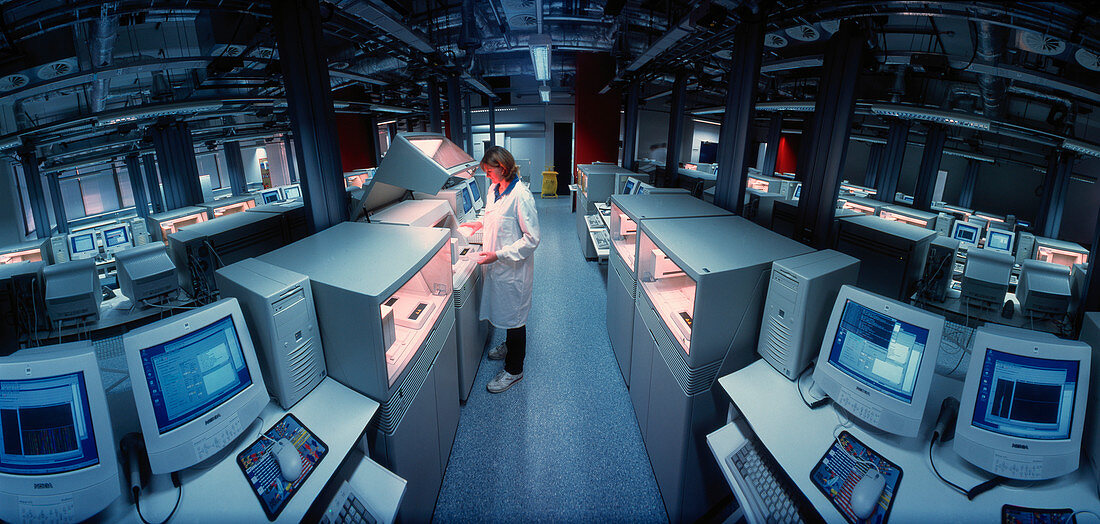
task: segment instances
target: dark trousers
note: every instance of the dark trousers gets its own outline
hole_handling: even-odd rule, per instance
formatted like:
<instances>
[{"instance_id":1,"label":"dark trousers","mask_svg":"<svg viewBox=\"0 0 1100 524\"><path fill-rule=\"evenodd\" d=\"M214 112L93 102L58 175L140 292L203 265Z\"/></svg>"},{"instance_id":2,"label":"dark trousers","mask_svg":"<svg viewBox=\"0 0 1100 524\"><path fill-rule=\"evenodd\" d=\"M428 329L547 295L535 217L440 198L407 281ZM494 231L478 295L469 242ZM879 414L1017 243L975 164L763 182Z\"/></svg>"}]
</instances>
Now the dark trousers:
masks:
<instances>
[{"instance_id":1,"label":"dark trousers","mask_svg":"<svg viewBox=\"0 0 1100 524\"><path fill-rule=\"evenodd\" d=\"M506 336L507 353L505 358L504 369L509 373L514 375L522 373L524 360L526 351L526 329L524 325L519 327L507 329Z\"/></svg>"}]
</instances>

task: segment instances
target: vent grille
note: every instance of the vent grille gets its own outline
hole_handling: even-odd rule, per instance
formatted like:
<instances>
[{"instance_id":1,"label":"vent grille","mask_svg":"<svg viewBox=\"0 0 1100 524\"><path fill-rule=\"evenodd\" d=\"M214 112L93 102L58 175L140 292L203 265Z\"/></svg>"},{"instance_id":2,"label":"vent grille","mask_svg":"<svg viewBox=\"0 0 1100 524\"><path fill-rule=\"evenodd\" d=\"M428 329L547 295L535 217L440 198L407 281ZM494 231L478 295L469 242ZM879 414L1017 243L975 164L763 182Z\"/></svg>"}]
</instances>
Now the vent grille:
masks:
<instances>
[{"instance_id":1,"label":"vent grille","mask_svg":"<svg viewBox=\"0 0 1100 524\"><path fill-rule=\"evenodd\" d=\"M766 333L764 349L773 356L778 361L783 362L787 362L791 346L791 333L787 326L784 325L774 317L769 319L765 327Z\"/></svg>"},{"instance_id":2,"label":"vent grille","mask_svg":"<svg viewBox=\"0 0 1100 524\"><path fill-rule=\"evenodd\" d=\"M441 315L437 325L424 343L415 362L399 385L394 389L389 399L381 404L376 422L379 429L385 434L392 435L396 430L408 408L425 381L432 364L440 351L454 325L454 312L452 303Z\"/></svg>"},{"instance_id":3,"label":"vent grille","mask_svg":"<svg viewBox=\"0 0 1100 524\"><path fill-rule=\"evenodd\" d=\"M697 368L689 368L684 358L684 354L677 343L671 339L664 324L650 305L646 303L642 310L643 320L652 337L656 342L658 351L670 369L678 384L687 396L692 396L705 392L710 389L721 367L722 361L718 360Z\"/></svg>"},{"instance_id":4,"label":"vent grille","mask_svg":"<svg viewBox=\"0 0 1100 524\"><path fill-rule=\"evenodd\" d=\"M310 338L303 344L289 354L290 372L290 377L293 385L292 389L296 392L312 388L322 375L319 371L319 365L321 361L318 357L319 352L315 351L314 339Z\"/></svg>"}]
</instances>

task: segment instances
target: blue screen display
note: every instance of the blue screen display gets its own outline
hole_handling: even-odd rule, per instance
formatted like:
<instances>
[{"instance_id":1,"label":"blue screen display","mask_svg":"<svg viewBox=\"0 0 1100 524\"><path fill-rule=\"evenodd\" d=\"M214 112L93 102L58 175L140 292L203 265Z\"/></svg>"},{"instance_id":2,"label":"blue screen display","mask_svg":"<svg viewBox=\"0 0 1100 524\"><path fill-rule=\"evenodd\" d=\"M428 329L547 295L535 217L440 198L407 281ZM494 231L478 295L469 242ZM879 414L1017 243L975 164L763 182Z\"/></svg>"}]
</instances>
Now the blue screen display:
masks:
<instances>
[{"instance_id":1,"label":"blue screen display","mask_svg":"<svg viewBox=\"0 0 1100 524\"><path fill-rule=\"evenodd\" d=\"M279 200L279 194L277 190L271 191L262 193L262 197L265 204L275 202Z\"/></svg>"},{"instance_id":2,"label":"blue screen display","mask_svg":"<svg viewBox=\"0 0 1100 524\"><path fill-rule=\"evenodd\" d=\"M71 245L72 253L81 253L91 251L95 251L96 247L94 237L94 233L88 233L84 234L72 235L69 240Z\"/></svg>"},{"instance_id":3,"label":"blue screen display","mask_svg":"<svg viewBox=\"0 0 1100 524\"><path fill-rule=\"evenodd\" d=\"M0 473L23 475L38 475L62 473L97 465L99 461L84 374L75 373L45 378L0 381Z\"/></svg>"},{"instance_id":4,"label":"blue screen display","mask_svg":"<svg viewBox=\"0 0 1100 524\"><path fill-rule=\"evenodd\" d=\"M993 230L989 230L986 246L988 248L1007 252L1011 250L1012 236L1011 234Z\"/></svg>"},{"instance_id":5,"label":"blue screen display","mask_svg":"<svg viewBox=\"0 0 1100 524\"><path fill-rule=\"evenodd\" d=\"M471 179L468 184L472 195L473 200L475 201L482 200L479 192L480 190L476 179Z\"/></svg>"},{"instance_id":6,"label":"blue screen display","mask_svg":"<svg viewBox=\"0 0 1100 524\"><path fill-rule=\"evenodd\" d=\"M106 247L115 247L121 245L130 243L129 234L127 228L123 226L104 230L103 234Z\"/></svg>"},{"instance_id":7,"label":"blue screen display","mask_svg":"<svg viewBox=\"0 0 1100 524\"><path fill-rule=\"evenodd\" d=\"M625 185L623 192L623 194L627 195L632 194L634 186L634 184L633 180L628 180Z\"/></svg>"},{"instance_id":8,"label":"blue screen display","mask_svg":"<svg viewBox=\"0 0 1100 524\"><path fill-rule=\"evenodd\" d=\"M980 230L978 227L964 224L962 223L957 223L955 231L954 238L962 242L976 244Z\"/></svg>"},{"instance_id":9,"label":"blue screen display","mask_svg":"<svg viewBox=\"0 0 1100 524\"><path fill-rule=\"evenodd\" d=\"M800 199L800 197L802 186L798 185L795 189L793 196L793 199Z\"/></svg>"},{"instance_id":10,"label":"blue screen display","mask_svg":"<svg viewBox=\"0 0 1100 524\"><path fill-rule=\"evenodd\" d=\"M1079 368L1079 362L1075 360L1056 360L1017 355L990 349L985 354L972 422L974 427L1009 436L1045 440L1068 439L1071 430Z\"/></svg>"},{"instance_id":11,"label":"blue screen display","mask_svg":"<svg viewBox=\"0 0 1100 524\"><path fill-rule=\"evenodd\" d=\"M463 214L469 213L473 206L473 203L468 186L463 188L461 192L462 198L463 210Z\"/></svg>"},{"instance_id":12,"label":"blue screen display","mask_svg":"<svg viewBox=\"0 0 1100 524\"><path fill-rule=\"evenodd\" d=\"M171 341L142 350L140 354L159 431L163 434L195 419L229 399L252 384L232 316L227 316L218 321Z\"/></svg>"},{"instance_id":13,"label":"blue screen display","mask_svg":"<svg viewBox=\"0 0 1100 524\"><path fill-rule=\"evenodd\" d=\"M928 329L904 322L869 308L849 299L844 307L828 359L829 363L859 381L883 393L906 402L911 403L921 360L924 354L929 334Z\"/></svg>"}]
</instances>

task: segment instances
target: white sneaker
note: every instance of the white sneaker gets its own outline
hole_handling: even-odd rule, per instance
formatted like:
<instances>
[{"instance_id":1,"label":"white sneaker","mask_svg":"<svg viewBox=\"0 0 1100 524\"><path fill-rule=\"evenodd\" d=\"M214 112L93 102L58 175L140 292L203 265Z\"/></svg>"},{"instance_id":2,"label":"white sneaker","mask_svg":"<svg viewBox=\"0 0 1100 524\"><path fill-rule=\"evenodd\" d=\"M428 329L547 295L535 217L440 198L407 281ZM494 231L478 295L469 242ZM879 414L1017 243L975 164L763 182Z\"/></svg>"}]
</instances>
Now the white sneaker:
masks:
<instances>
[{"instance_id":1,"label":"white sneaker","mask_svg":"<svg viewBox=\"0 0 1100 524\"><path fill-rule=\"evenodd\" d=\"M502 360L506 357L507 353L507 347L506 342L501 342L500 344L489 350L488 357L489 360Z\"/></svg>"},{"instance_id":2,"label":"white sneaker","mask_svg":"<svg viewBox=\"0 0 1100 524\"><path fill-rule=\"evenodd\" d=\"M501 370L487 385L487 390L491 393L499 393L504 391L523 378L523 372L513 375L505 370Z\"/></svg>"}]
</instances>

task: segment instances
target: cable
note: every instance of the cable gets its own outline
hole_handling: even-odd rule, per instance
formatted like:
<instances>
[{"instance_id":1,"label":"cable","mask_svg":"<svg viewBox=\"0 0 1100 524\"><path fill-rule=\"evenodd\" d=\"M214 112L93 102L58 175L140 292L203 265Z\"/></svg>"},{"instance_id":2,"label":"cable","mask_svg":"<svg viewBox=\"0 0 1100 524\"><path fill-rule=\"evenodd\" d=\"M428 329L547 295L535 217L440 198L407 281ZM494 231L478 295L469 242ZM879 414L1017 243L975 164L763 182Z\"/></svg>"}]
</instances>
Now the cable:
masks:
<instances>
[{"instance_id":1,"label":"cable","mask_svg":"<svg viewBox=\"0 0 1100 524\"><path fill-rule=\"evenodd\" d=\"M939 435L934 435L929 444L929 461L935 474L942 482L968 498L968 500L972 500L981 494L999 485L1006 479L1000 476L996 476L973 487L968 490L944 478L939 472L934 462L933 447L937 440Z\"/></svg>"},{"instance_id":2,"label":"cable","mask_svg":"<svg viewBox=\"0 0 1100 524\"><path fill-rule=\"evenodd\" d=\"M179 479L178 472L172 472L172 477L173 483L177 485L178 489L178 493L177 500L170 514L158 524L165 524L173 517L179 506L182 496L182 483ZM144 517L141 511L140 504L140 491L139 494L135 499L135 504L138 516L143 524L151 524Z\"/></svg>"},{"instance_id":3,"label":"cable","mask_svg":"<svg viewBox=\"0 0 1100 524\"><path fill-rule=\"evenodd\" d=\"M934 438L930 439L929 450L929 460L933 470L937 477L944 483L958 492L963 495L967 495L967 490L945 479L938 471L933 458L933 446L938 439Z\"/></svg>"},{"instance_id":4,"label":"cable","mask_svg":"<svg viewBox=\"0 0 1100 524\"><path fill-rule=\"evenodd\" d=\"M812 366L806 368L796 379L796 387L803 402L809 409L816 409L823 405L828 397L824 397L815 403L812 403L807 400L803 393L802 382L807 373L814 369Z\"/></svg>"}]
</instances>

